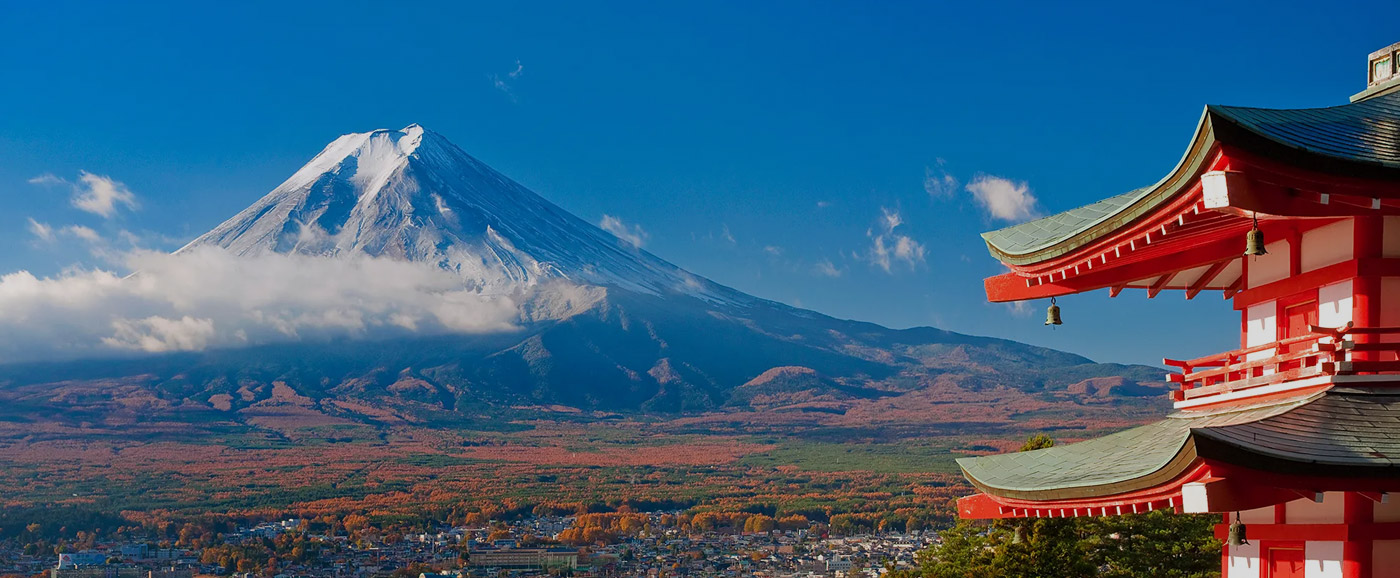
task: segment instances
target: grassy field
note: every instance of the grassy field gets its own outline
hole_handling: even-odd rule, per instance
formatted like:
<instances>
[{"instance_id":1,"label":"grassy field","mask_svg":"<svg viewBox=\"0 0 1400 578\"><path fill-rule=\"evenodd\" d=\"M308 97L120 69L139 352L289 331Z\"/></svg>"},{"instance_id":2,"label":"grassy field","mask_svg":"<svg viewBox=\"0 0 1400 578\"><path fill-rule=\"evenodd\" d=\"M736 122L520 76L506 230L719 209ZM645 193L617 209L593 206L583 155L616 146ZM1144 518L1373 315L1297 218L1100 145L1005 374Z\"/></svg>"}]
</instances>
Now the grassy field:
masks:
<instances>
[{"instance_id":1,"label":"grassy field","mask_svg":"<svg viewBox=\"0 0 1400 578\"><path fill-rule=\"evenodd\" d=\"M866 471L876 473L935 473L954 474L959 471L953 459L962 455L953 453L949 445L923 442L880 444L849 444L792 440L777 440L778 447L770 451L748 455L739 463L757 467L774 467L790 465L806 471L827 472Z\"/></svg>"}]
</instances>

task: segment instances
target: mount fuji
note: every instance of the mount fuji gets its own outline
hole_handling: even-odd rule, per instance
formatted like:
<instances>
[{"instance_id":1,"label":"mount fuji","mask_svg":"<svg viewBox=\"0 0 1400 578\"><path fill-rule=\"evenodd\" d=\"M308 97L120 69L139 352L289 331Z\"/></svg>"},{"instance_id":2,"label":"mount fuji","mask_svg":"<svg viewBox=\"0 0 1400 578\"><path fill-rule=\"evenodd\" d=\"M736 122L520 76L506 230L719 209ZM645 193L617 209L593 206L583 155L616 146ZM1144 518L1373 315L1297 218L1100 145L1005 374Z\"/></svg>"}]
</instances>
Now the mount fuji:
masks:
<instances>
[{"instance_id":1,"label":"mount fuji","mask_svg":"<svg viewBox=\"0 0 1400 578\"><path fill-rule=\"evenodd\" d=\"M469 287L488 293L518 292L552 280L618 288L650 295L683 294L717 302L752 303L752 298L689 273L583 221L471 157L438 134L414 124L399 130L381 130L340 136L276 189L231 219L190 243L181 251L212 245L242 256L270 253L336 256L360 253L434 264L458 274Z\"/></svg>"},{"instance_id":2,"label":"mount fuji","mask_svg":"<svg viewBox=\"0 0 1400 578\"><path fill-rule=\"evenodd\" d=\"M0 368L0 385L124 379L141 383L169 403L237 411L261 402L271 383L286 385L328 413L370 406L404 414L461 414L505 407L564 407L596 411L674 414L714 411L801 411L839 414L871 402L924 408L935 385L945 392L1011 391L1048 402L1090 403L1159 395L1153 368L1094 363L1080 356L1005 340L965 335L927 327L899 330L831 317L748 295L691 273L582 220L480 162L435 133L413 124L400 130L378 130L339 137L273 191L176 253L218 248L243 258L277 253L334 259L364 256L427 263L458 276L464 287L488 295L520 296L527 309L518 331L476 335L438 335L324 343L293 343L129 359ZM550 289L563 286L582 291L586 299L550 300Z\"/></svg>"}]
</instances>

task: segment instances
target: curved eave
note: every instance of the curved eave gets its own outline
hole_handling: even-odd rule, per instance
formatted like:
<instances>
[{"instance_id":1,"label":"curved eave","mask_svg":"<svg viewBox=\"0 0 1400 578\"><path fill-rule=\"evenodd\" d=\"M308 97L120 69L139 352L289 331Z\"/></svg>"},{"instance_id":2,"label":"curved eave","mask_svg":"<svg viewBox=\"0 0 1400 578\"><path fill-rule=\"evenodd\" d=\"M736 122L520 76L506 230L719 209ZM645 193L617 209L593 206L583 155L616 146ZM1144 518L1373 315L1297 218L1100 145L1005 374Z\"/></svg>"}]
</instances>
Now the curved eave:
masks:
<instances>
[{"instance_id":1,"label":"curved eave","mask_svg":"<svg viewBox=\"0 0 1400 578\"><path fill-rule=\"evenodd\" d=\"M1039 450L956 460L964 475L979 491L997 498L1028 501L1052 501L1101 499L1149 490L1180 479L1207 458L1197 446L1198 434L1205 429L1241 426L1267 420L1319 399L1322 393L1301 398L1207 412L1179 413L1161 421L1079 443Z\"/></svg>"},{"instance_id":2,"label":"curved eave","mask_svg":"<svg viewBox=\"0 0 1400 578\"><path fill-rule=\"evenodd\" d=\"M1145 468L1140 472L1114 480L1088 485L1067 485L1055 487L998 487L981 481L967 468L963 466L963 474L978 491L991 496L1015 500L1039 502L1054 502L1058 501L1100 499L1139 492L1164 485L1184 474L1200 463L1192 440L1188 437L1177 449L1166 462Z\"/></svg>"},{"instance_id":3,"label":"curved eave","mask_svg":"<svg viewBox=\"0 0 1400 578\"><path fill-rule=\"evenodd\" d=\"M1115 211L1066 228L1062 221L1083 219L1073 213L1090 207L1072 210L1035 221L982 234L991 255L1014 268L1029 266L1065 257L1143 219L1196 184L1222 144L1322 175L1393 182L1400 181L1400 92L1336 107L1316 109L1276 110L1237 107L1207 106L1187 150L1172 170L1161 180L1146 188ZM1065 228L1069 231L1046 233L1051 230Z\"/></svg>"},{"instance_id":4,"label":"curved eave","mask_svg":"<svg viewBox=\"0 0 1400 578\"><path fill-rule=\"evenodd\" d=\"M1061 257L1131 224L1174 197L1184 189L1189 189L1209 161L1209 154L1217 142L1212 127L1212 115L1207 107L1193 136L1187 151L1168 175L1149 187L1143 188L1137 197L1117 211L1103 216L1062 237L1027 247L1007 250L998 246L997 238L1016 228L1012 227L981 234L991 255L1001 261L1010 265L1025 266ZM1055 219L1060 215L1054 215L1040 220Z\"/></svg>"}]
</instances>

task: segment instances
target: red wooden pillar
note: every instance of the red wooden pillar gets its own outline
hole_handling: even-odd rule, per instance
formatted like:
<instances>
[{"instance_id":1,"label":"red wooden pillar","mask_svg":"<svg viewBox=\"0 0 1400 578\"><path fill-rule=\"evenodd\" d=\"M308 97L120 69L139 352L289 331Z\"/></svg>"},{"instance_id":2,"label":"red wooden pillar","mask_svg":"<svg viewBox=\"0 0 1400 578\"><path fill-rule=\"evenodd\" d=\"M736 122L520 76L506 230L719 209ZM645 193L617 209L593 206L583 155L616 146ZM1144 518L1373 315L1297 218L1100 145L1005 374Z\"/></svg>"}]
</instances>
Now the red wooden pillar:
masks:
<instances>
[{"instance_id":1,"label":"red wooden pillar","mask_svg":"<svg viewBox=\"0 0 1400 578\"><path fill-rule=\"evenodd\" d=\"M1342 578L1372 578L1373 543L1369 538L1364 540L1350 540L1343 543ZM1344 509L1343 522L1350 526L1373 523L1373 501L1355 492L1346 492L1344 496Z\"/></svg>"},{"instance_id":2,"label":"red wooden pillar","mask_svg":"<svg viewBox=\"0 0 1400 578\"><path fill-rule=\"evenodd\" d=\"M1373 275L1356 277L1353 282L1354 303L1353 322L1358 327L1380 327L1381 295L1381 278ZM1357 260L1379 258L1383 256L1383 236L1384 222L1382 217L1359 217L1355 219L1354 256ZM1355 359L1361 361L1379 359L1374 352L1354 352ZM1358 342L1379 341L1378 336L1359 335L1352 338Z\"/></svg>"}]
</instances>

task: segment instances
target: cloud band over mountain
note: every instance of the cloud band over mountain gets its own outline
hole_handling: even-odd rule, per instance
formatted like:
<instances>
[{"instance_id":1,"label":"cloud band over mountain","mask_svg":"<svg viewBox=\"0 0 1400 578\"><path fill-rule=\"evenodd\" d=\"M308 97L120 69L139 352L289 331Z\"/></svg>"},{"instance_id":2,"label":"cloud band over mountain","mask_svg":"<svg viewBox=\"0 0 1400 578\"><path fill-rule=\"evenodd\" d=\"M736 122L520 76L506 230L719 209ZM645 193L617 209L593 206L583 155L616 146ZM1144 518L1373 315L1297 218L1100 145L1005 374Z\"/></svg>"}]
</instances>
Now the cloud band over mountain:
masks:
<instances>
[{"instance_id":1,"label":"cloud band over mountain","mask_svg":"<svg viewBox=\"0 0 1400 578\"><path fill-rule=\"evenodd\" d=\"M106 270L74 270L55 277L39 278L25 271L0 276L0 363L78 357L126 352L160 353L283 342L386 337L414 334L472 334L513 331L532 318L567 316L571 311L586 307L598 297L587 289L558 282L511 295L490 295L464 287L460 277L433 265L359 255L334 259L299 255L233 256L222 250L206 247L173 255L153 252L128 253L126 266L138 272L128 277Z\"/></svg>"}]
</instances>

